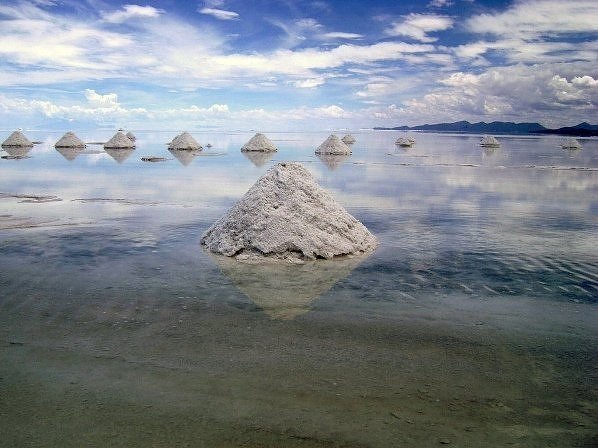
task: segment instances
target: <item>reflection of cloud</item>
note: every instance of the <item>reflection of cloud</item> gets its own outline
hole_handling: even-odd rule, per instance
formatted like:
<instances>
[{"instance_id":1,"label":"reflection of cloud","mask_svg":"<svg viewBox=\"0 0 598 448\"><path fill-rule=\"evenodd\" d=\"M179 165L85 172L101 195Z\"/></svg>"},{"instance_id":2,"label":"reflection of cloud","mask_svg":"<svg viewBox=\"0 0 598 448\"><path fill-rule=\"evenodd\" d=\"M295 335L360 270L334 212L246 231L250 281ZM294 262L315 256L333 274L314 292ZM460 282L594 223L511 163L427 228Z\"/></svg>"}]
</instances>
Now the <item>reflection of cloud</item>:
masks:
<instances>
[{"instance_id":1,"label":"reflection of cloud","mask_svg":"<svg viewBox=\"0 0 598 448\"><path fill-rule=\"evenodd\" d=\"M293 319L309 311L311 303L331 288L336 283L350 274L370 254L331 260L317 260L298 265L292 264L249 264L240 262L235 259L210 253L211 257L226 276L245 294L268 315L276 319Z\"/></svg>"}]
</instances>

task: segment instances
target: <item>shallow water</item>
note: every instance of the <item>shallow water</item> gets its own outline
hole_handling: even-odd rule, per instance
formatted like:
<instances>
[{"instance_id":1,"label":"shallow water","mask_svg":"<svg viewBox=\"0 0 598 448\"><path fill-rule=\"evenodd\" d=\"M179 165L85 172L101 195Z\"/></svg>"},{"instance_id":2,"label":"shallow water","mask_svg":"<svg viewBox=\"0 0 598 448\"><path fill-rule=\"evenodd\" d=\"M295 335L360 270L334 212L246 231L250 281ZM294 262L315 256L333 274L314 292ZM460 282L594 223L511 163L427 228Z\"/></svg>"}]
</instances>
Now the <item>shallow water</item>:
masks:
<instances>
[{"instance_id":1,"label":"shallow water","mask_svg":"<svg viewBox=\"0 0 598 448\"><path fill-rule=\"evenodd\" d=\"M327 133L267 133L281 149L271 157L250 157L238 150L252 133L193 134L201 143L214 145L198 154L168 152L166 144L176 133L138 132L137 150L104 152L101 146L91 144L82 152L56 151L52 146L62 133L29 132L28 137L42 141L20 159L0 159L0 446L287 446L296 447L487 446L554 447L595 446L598 440L597 358L598 256L598 140L584 139L580 151L561 150L558 137L501 137L502 148L487 152L478 146L479 136L415 134L417 145L406 150L394 146L398 132L360 132L349 158L318 158L312 153ZM326 189L381 240L379 249L368 258L263 271L223 260L201 251L199 236L274 163L284 160L300 160ZM93 131L77 133L86 141L104 141L111 135ZM166 161L144 162L141 157L163 157Z\"/></svg>"}]
</instances>

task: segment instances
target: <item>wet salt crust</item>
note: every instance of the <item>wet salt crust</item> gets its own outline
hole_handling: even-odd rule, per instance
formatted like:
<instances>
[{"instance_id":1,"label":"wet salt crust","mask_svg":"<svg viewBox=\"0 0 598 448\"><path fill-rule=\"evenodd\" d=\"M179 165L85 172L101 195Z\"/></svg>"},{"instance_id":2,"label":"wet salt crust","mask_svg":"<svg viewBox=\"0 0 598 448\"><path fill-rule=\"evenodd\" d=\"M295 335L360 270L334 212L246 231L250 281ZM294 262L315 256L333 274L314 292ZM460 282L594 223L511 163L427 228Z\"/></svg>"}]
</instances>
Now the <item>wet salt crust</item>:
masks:
<instances>
[{"instance_id":1,"label":"wet salt crust","mask_svg":"<svg viewBox=\"0 0 598 448\"><path fill-rule=\"evenodd\" d=\"M323 189L319 186L308 170L298 163L279 163L263 175L230 211L205 232L200 242L210 251L244 260L258 261L266 259L271 261L280 260L291 262L320 258L330 259L336 256L358 254L372 251L377 245L377 238L369 232L365 226L352 216Z\"/></svg>"}]
</instances>

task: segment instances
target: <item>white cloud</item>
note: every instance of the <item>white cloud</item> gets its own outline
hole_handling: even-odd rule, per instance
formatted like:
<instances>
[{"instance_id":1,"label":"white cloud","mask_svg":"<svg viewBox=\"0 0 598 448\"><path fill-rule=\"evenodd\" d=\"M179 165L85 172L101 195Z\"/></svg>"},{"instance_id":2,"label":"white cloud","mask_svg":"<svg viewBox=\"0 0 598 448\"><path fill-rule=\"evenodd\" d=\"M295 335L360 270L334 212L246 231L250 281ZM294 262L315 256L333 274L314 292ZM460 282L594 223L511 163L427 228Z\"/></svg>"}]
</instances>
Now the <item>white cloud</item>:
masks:
<instances>
[{"instance_id":1,"label":"white cloud","mask_svg":"<svg viewBox=\"0 0 598 448\"><path fill-rule=\"evenodd\" d=\"M133 5L127 4L129 5L124 5L122 10L111 12L110 13L106 12L102 14L105 21L111 23L122 23L133 19L144 18L157 18L164 12L151 6L145 6Z\"/></svg>"},{"instance_id":2,"label":"white cloud","mask_svg":"<svg viewBox=\"0 0 598 448\"><path fill-rule=\"evenodd\" d=\"M221 9L204 7L198 10L199 13L212 16L217 19L222 20L235 20L239 19L239 14L233 11L223 10Z\"/></svg>"},{"instance_id":3,"label":"white cloud","mask_svg":"<svg viewBox=\"0 0 598 448\"><path fill-rule=\"evenodd\" d=\"M363 35L354 33L340 32L329 32L327 33L322 34L323 39L360 39L364 37Z\"/></svg>"},{"instance_id":4,"label":"white cloud","mask_svg":"<svg viewBox=\"0 0 598 448\"><path fill-rule=\"evenodd\" d=\"M435 14L421 14L413 13L403 17L403 21L397 21L392 23L392 27L386 30L386 34L393 36L406 36L421 42L433 42L438 39L427 35L431 32L440 31L449 29L453 27L453 19L447 16Z\"/></svg>"},{"instance_id":5,"label":"white cloud","mask_svg":"<svg viewBox=\"0 0 598 448\"><path fill-rule=\"evenodd\" d=\"M540 36L553 37L560 34L597 33L598 29L596 17L598 17L598 3L594 0L533 0L529 1L518 1L510 8L503 12L492 14L482 14L472 17L466 21L465 25L471 32L514 38L512 37L536 38Z\"/></svg>"},{"instance_id":6,"label":"white cloud","mask_svg":"<svg viewBox=\"0 0 598 448\"><path fill-rule=\"evenodd\" d=\"M85 89L85 96L87 100L89 105L93 108L109 108L116 109L120 107L120 105L118 102L118 98L116 93L111 93L103 95L99 94L93 89Z\"/></svg>"},{"instance_id":7,"label":"white cloud","mask_svg":"<svg viewBox=\"0 0 598 448\"><path fill-rule=\"evenodd\" d=\"M317 78L313 78L302 80L297 81L294 83L295 87L300 88L313 88L318 87L326 83L323 77L319 77Z\"/></svg>"},{"instance_id":8,"label":"white cloud","mask_svg":"<svg viewBox=\"0 0 598 448\"><path fill-rule=\"evenodd\" d=\"M454 3L450 0L433 0L427 5L430 7L436 8L440 8L450 6Z\"/></svg>"}]
</instances>

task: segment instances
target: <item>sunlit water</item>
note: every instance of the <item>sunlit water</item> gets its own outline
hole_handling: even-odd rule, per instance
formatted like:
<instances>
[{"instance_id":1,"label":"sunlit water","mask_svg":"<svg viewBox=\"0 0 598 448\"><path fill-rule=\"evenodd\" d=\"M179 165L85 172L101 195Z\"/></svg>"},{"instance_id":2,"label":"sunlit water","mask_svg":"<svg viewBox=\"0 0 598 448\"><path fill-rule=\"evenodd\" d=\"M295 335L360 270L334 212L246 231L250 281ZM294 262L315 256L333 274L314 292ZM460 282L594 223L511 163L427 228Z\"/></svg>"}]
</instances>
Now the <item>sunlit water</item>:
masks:
<instances>
[{"instance_id":1,"label":"sunlit water","mask_svg":"<svg viewBox=\"0 0 598 448\"><path fill-rule=\"evenodd\" d=\"M90 145L83 151L57 151L52 147L62 133L29 132L28 137L42 141L19 159L0 159L0 446L360 446L488 446L553 447L595 446L597 439L598 139L582 139L582 151L562 150L559 137L500 137L502 147L488 152L478 146L480 136L416 134L417 144L408 150L394 146L398 132L358 132L351 157L319 158L313 154L327 133L267 133L279 148L279 153L249 157L238 150L252 133L193 134L201 143L214 145L198 153L168 152L166 144L176 133L138 132L137 150L104 152L101 145ZM285 160L302 161L319 183L379 238L381 246L370 257L289 267L259 269L209 255L198 245L202 233L220 216L274 163ZM86 141L106 141L109 133L77 132ZM145 156L164 157L166 162L143 162Z\"/></svg>"}]
</instances>

